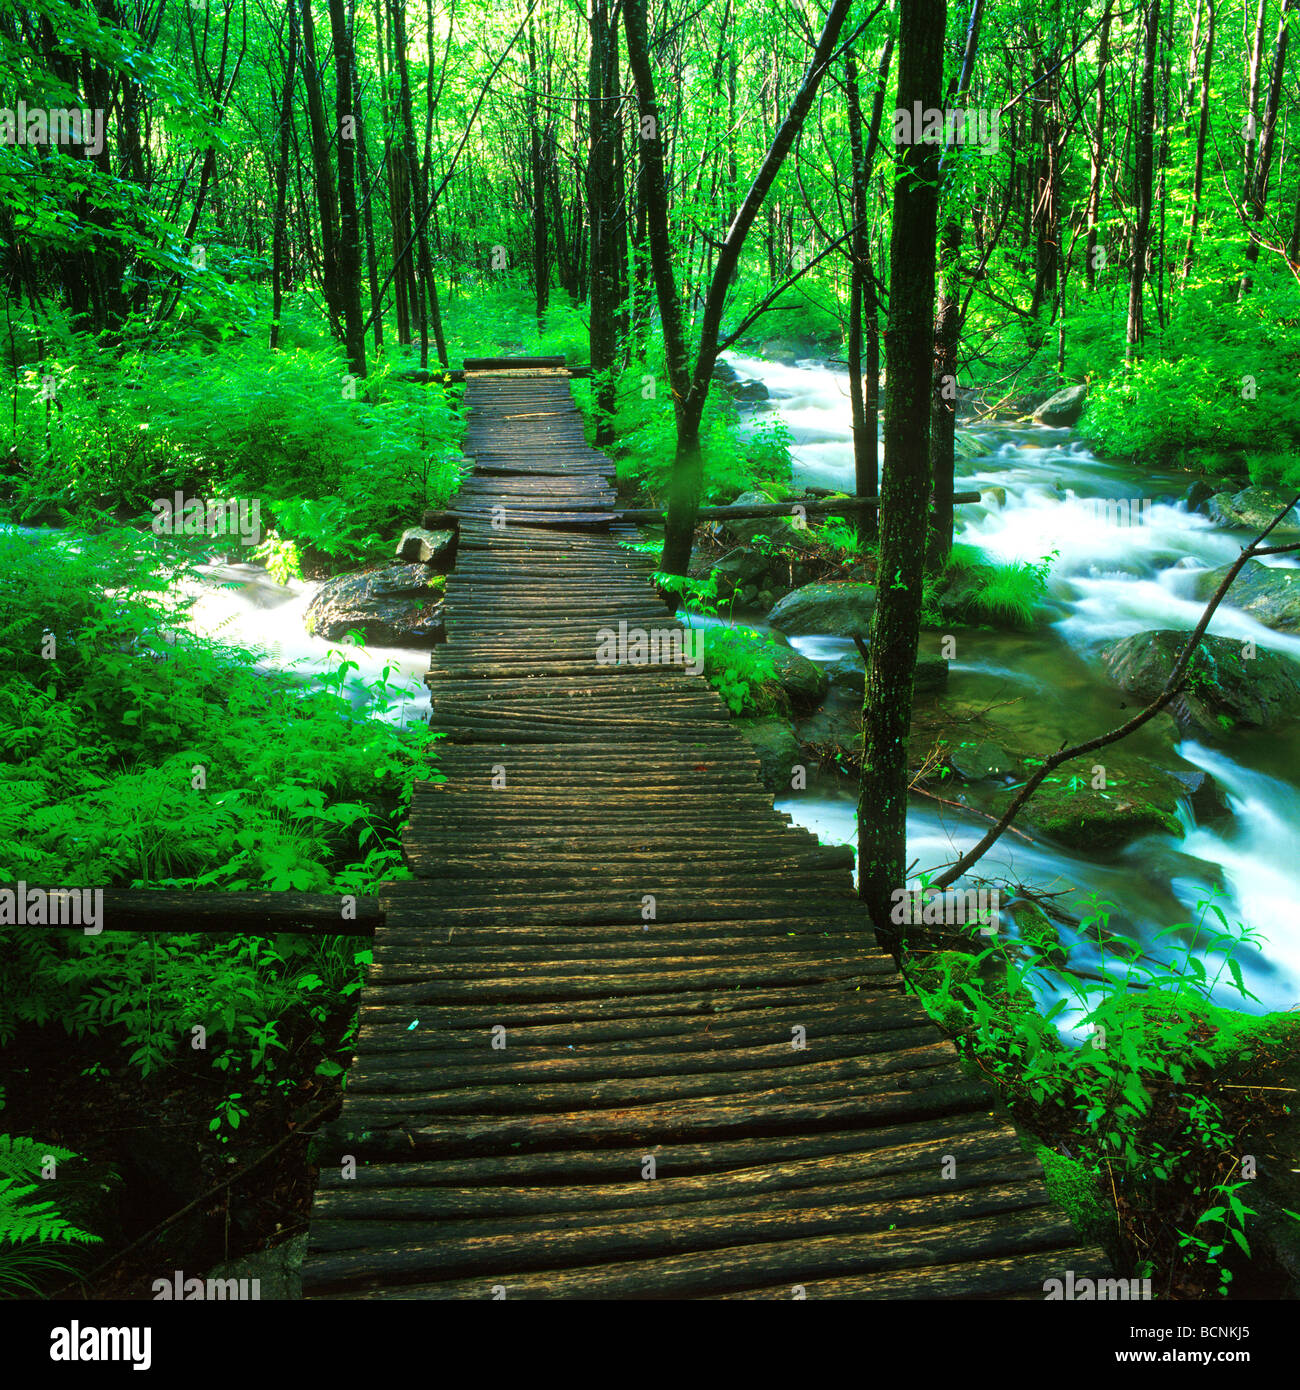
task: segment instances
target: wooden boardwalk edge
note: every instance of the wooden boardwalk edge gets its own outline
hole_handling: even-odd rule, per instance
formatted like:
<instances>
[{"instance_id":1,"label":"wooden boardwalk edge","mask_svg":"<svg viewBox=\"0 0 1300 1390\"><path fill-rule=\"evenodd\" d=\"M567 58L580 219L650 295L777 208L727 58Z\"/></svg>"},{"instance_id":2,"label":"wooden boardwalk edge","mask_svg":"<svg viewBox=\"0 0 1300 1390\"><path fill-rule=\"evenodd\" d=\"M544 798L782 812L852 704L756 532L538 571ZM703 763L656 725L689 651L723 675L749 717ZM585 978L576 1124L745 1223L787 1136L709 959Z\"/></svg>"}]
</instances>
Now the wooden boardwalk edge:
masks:
<instances>
[{"instance_id":1,"label":"wooden boardwalk edge","mask_svg":"<svg viewBox=\"0 0 1300 1390\"><path fill-rule=\"evenodd\" d=\"M341 1117L324 1133L303 1292L319 1299L682 1298L1041 1298L1044 1279L1111 1273L1049 1200L1039 1167L876 946L851 884L851 853L825 846L774 809L754 756L703 677L684 669L681 628L647 582L654 562L620 545L610 460L587 446L567 373L492 360L466 374L470 417L463 452L477 464L458 494L460 549L446 588L447 636L428 675L445 784L418 787L403 845L415 879L387 885ZM611 634L641 631L663 662L611 659Z\"/></svg>"}]
</instances>

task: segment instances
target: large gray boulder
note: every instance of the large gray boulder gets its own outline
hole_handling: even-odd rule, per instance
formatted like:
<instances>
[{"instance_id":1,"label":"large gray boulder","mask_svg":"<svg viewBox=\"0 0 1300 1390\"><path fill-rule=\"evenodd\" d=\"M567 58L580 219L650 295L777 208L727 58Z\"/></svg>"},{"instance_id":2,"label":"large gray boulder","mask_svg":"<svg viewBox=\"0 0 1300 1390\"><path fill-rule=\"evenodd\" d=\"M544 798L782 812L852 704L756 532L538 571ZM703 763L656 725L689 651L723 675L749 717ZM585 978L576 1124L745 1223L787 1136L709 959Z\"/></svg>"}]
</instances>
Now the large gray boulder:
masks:
<instances>
[{"instance_id":1,"label":"large gray boulder","mask_svg":"<svg viewBox=\"0 0 1300 1390\"><path fill-rule=\"evenodd\" d=\"M424 564L397 564L363 573L339 576L325 581L310 602L304 616L308 632L327 641L339 641L350 631L359 629L368 645L421 648L446 641L441 579Z\"/></svg>"},{"instance_id":2,"label":"large gray boulder","mask_svg":"<svg viewBox=\"0 0 1300 1390\"><path fill-rule=\"evenodd\" d=\"M775 628L786 633L868 638L877 589L868 583L832 582L806 585L785 596L772 609L766 620Z\"/></svg>"},{"instance_id":3,"label":"large gray boulder","mask_svg":"<svg viewBox=\"0 0 1300 1390\"><path fill-rule=\"evenodd\" d=\"M1211 520L1222 526L1243 530L1256 534L1260 533L1287 504L1293 501L1295 494L1274 488L1251 486L1232 494L1217 493L1204 503L1204 510ZM1269 544L1290 544L1300 542L1300 516L1294 510L1270 533Z\"/></svg>"},{"instance_id":4,"label":"large gray boulder","mask_svg":"<svg viewBox=\"0 0 1300 1390\"><path fill-rule=\"evenodd\" d=\"M1054 427L1066 427L1076 424L1082 414L1088 391L1086 383L1065 388L1053 394L1034 411L1033 419L1038 423Z\"/></svg>"},{"instance_id":5,"label":"large gray boulder","mask_svg":"<svg viewBox=\"0 0 1300 1390\"><path fill-rule=\"evenodd\" d=\"M1250 559L1238 574L1224 600L1225 604L1240 609L1265 626L1287 632L1300 632L1300 569L1265 565ZM1194 596L1201 601L1208 601L1218 589L1230 566L1224 566L1216 570L1207 571L1197 576L1193 589Z\"/></svg>"},{"instance_id":6,"label":"large gray boulder","mask_svg":"<svg viewBox=\"0 0 1300 1390\"><path fill-rule=\"evenodd\" d=\"M1237 639L1205 637L1193 662L1185 689L1168 707L1183 731L1198 737L1217 737L1238 727L1270 727L1300 713L1300 686L1291 663L1274 653L1256 648L1253 656L1244 654L1248 645ZM1130 635L1103 649L1102 656L1109 676L1140 705L1148 704L1164 687L1189 634L1162 629Z\"/></svg>"}]
</instances>

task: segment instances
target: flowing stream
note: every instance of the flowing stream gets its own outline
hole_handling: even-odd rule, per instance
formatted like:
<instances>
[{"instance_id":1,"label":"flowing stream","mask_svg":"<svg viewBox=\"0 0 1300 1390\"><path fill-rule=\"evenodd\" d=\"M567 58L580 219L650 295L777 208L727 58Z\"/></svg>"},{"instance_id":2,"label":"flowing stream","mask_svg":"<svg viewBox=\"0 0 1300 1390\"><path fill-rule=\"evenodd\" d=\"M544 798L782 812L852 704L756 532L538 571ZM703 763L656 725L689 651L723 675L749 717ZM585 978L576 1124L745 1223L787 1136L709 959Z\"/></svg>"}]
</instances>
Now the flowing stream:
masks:
<instances>
[{"instance_id":1,"label":"flowing stream","mask_svg":"<svg viewBox=\"0 0 1300 1390\"><path fill-rule=\"evenodd\" d=\"M956 538L1001 561L1038 561L1056 550L1050 578L1048 622L1030 634L960 629L946 695L982 705L1019 697L1016 717L1027 736L1017 744L1047 751L1099 729L1098 711L1116 708L1116 689L1102 671L1100 648L1133 632L1194 627L1204 605L1191 597L1197 573L1228 564L1251 537L1219 528L1175 501L1188 479L1099 460L1063 429L960 423L989 453L957 467L959 490L985 490L984 503L958 507ZM1199 917L1197 906L1214 893L1230 924L1243 923L1260 937L1262 948L1243 947L1237 956L1257 1005L1244 1002L1225 976L1214 997L1228 1006L1259 1010L1288 1009L1300 1001L1300 921L1296 859L1300 844L1300 729L1296 723L1266 732L1237 734L1221 748L1182 740L1171 758L1167 744L1141 730L1123 745L1167 767L1199 768L1212 776L1227 797L1233 815L1198 826L1186 804L1180 809L1187 836L1149 835L1116 854L1088 856L1004 836L978 867L979 876L1061 893L1060 905L1082 918L1090 892L1113 904L1109 925L1139 938L1152 956L1174 958L1192 940L1156 934ZM795 481L853 491L854 475L846 371L809 361L789 366L729 353L728 360L742 375L763 381L771 395L750 420L776 410L792 432ZM909 856L920 870L940 868L979 840L988 823L916 798L909 813ZM823 779L777 804L829 842L852 843L856 834L853 790ZM1211 634L1247 640L1300 663L1300 638L1266 628L1230 605L1231 594L1210 625ZM1105 969L1095 936L1062 930L1071 969L1086 977ZM813 661L834 661L853 644L812 632L790 638ZM1092 499L1133 499L1127 526ZM1005 488L1005 503L988 492ZM1206 962L1213 978L1221 961Z\"/></svg>"}]
</instances>

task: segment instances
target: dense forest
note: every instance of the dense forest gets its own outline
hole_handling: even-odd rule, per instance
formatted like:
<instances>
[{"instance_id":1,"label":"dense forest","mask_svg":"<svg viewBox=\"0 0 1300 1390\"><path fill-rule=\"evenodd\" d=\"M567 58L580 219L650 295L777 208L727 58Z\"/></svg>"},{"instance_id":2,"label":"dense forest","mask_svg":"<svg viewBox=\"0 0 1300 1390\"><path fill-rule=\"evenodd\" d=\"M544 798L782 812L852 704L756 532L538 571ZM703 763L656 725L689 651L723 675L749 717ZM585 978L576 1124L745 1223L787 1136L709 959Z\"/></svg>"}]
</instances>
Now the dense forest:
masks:
<instances>
[{"instance_id":1,"label":"dense forest","mask_svg":"<svg viewBox=\"0 0 1300 1390\"><path fill-rule=\"evenodd\" d=\"M519 357L567 365L589 443L615 461L618 496L669 610L702 632L702 672L755 752L776 807L832 844L855 845L862 926L1021 1134L1080 1238L1161 1299L1296 1298L1300 1229L1293 1095L1300 1082L1295 850L1300 832L1300 175L1300 52L1293 0L757 0L513 0L4 0L0 5L0 336L7 370L0 494L0 1290L7 1298L146 1298L174 1270L262 1277L262 1297L294 1297L321 1156L313 1137L344 1097L373 945L359 929L383 885L412 878L400 839L419 786L439 783L442 736L422 683L457 557L443 530L468 475L466 362Z\"/></svg>"}]
</instances>

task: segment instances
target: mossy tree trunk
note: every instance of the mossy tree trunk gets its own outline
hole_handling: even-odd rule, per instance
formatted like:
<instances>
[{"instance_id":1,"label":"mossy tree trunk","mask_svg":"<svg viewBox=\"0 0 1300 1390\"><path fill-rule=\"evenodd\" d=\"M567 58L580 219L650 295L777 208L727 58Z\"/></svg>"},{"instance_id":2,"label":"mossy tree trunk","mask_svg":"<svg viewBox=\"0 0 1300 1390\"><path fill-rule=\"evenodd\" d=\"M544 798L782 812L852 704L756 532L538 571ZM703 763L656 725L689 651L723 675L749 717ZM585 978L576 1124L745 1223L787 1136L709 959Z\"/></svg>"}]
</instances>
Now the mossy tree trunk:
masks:
<instances>
[{"instance_id":1,"label":"mossy tree trunk","mask_svg":"<svg viewBox=\"0 0 1300 1390\"><path fill-rule=\"evenodd\" d=\"M918 646L930 482L929 459L931 364L933 343L939 148L912 131L913 139L900 147L893 194L884 430L885 455L881 497L879 585L868 659L864 712L864 756L858 809L860 893L883 946L898 954L902 944L889 919L894 890L905 887L908 751L913 677ZM946 8L944 0L900 0L898 108L904 110L936 108L940 105Z\"/></svg>"}]
</instances>

